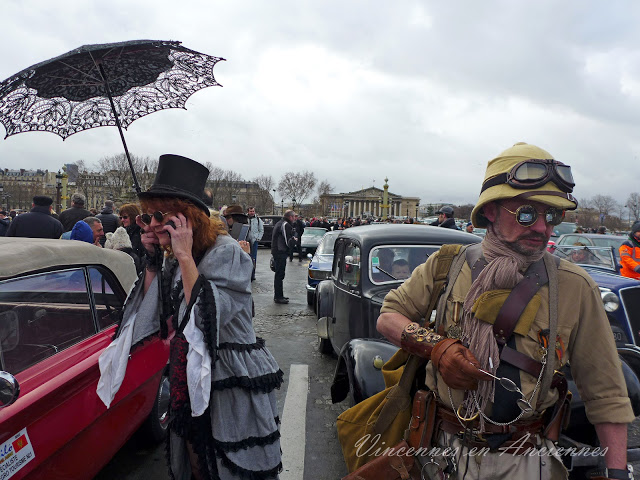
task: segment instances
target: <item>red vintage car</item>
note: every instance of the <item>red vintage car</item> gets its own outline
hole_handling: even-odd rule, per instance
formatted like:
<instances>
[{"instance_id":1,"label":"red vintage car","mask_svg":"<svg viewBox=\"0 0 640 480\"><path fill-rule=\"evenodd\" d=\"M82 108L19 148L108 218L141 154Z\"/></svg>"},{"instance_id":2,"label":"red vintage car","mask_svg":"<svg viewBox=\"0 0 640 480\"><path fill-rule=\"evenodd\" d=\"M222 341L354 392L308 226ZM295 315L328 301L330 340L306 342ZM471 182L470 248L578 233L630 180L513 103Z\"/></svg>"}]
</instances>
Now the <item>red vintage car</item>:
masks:
<instances>
[{"instance_id":1,"label":"red vintage car","mask_svg":"<svg viewBox=\"0 0 640 480\"><path fill-rule=\"evenodd\" d=\"M72 240L53 240L0 237L0 406L0 479L92 479L141 425L152 440L159 441L166 436L169 398L167 368L170 341L156 338L143 343L132 351L125 378L110 408L106 408L95 392L99 377L98 358L111 341L127 294L137 276L131 257L122 252L98 248L90 244Z\"/></svg>"}]
</instances>

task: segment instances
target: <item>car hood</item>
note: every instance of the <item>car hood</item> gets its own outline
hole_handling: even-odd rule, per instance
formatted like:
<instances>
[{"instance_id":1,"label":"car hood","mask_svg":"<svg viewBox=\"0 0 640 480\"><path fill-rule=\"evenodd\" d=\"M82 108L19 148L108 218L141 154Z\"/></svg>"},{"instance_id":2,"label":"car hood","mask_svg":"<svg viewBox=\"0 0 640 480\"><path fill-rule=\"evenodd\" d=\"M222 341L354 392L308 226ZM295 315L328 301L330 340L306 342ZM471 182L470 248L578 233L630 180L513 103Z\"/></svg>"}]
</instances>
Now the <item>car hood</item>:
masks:
<instances>
[{"instance_id":1,"label":"car hood","mask_svg":"<svg viewBox=\"0 0 640 480\"><path fill-rule=\"evenodd\" d=\"M333 255L317 255L312 258L310 265L309 263L309 268L323 270L331 270L333 261Z\"/></svg>"},{"instance_id":2,"label":"car hood","mask_svg":"<svg viewBox=\"0 0 640 480\"><path fill-rule=\"evenodd\" d=\"M587 266L583 266L583 267L600 287L610 288L610 289L627 287L640 285L640 281L618 275L618 274Z\"/></svg>"}]
</instances>

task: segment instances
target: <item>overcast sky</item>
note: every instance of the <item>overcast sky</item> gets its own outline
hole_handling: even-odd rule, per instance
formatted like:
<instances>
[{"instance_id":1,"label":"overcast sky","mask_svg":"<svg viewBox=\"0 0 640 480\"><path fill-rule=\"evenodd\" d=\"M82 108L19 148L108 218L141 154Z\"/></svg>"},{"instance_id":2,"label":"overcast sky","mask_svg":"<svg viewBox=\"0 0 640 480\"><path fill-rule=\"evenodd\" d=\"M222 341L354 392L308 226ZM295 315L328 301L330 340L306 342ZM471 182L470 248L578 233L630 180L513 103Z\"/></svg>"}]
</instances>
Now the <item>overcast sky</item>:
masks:
<instances>
[{"instance_id":1,"label":"overcast sky","mask_svg":"<svg viewBox=\"0 0 640 480\"><path fill-rule=\"evenodd\" d=\"M125 133L131 153L157 158L162 153L176 153L240 173L247 181L265 173L277 180L287 171L313 170L318 180L328 180L338 193L374 185L381 188L387 175L392 193L420 197L423 202L475 203L488 160L518 141L536 144L573 167L578 199L608 194L624 205L629 193L640 191L639 163L640 145L640 4L633 1L388 1L258 0L254 1L78 0L3 0L0 36L0 81L29 66L82 45L138 39L179 40L188 48L228 59L215 65L214 75L223 86L199 90L187 103L187 110L165 110L135 121ZM50 133L23 133L0 141L0 167L58 169L62 164L82 159L90 164L105 156L123 152L116 128L103 127L78 133L64 141Z\"/></svg>"}]
</instances>

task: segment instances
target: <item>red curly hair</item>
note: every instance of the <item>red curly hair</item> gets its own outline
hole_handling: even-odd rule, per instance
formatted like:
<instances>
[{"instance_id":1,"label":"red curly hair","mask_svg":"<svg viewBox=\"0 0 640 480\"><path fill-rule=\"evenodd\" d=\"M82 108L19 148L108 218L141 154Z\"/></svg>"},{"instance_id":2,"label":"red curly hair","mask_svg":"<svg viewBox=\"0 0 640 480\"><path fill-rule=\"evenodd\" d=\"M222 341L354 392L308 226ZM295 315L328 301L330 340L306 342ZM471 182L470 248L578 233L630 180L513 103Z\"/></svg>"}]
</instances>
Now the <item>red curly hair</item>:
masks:
<instances>
[{"instance_id":1,"label":"red curly hair","mask_svg":"<svg viewBox=\"0 0 640 480\"><path fill-rule=\"evenodd\" d=\"M173 214L182 213L191 222L193 233L193 240L192 255L196 257L202 254L214 244L218 235L228 235L227 229L223 222L217 218L207 216L201 208L186 200L172 197L151 197L140 200L143 212L150 212L159 211ZM173 255L170 245L166 249L169 256Z\"/></svg>"}]
</instances>

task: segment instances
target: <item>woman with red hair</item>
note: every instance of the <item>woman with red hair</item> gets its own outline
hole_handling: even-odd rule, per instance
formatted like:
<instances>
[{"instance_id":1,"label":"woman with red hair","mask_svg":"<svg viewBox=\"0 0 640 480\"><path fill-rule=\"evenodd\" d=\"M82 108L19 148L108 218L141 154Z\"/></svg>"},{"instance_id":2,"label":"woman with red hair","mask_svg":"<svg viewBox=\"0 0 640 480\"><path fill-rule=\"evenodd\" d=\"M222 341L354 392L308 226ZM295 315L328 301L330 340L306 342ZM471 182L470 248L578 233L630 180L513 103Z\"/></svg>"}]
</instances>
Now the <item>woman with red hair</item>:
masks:
<instances>
[{"instance_id":1,"label":"woman with red hair","mask_svg":"<svg viewBox=\"0 0 640 480\"><path fill-rule=\"evenodd\" d=\"M145 268L126 302L122 321L115 339L100 357L101 380L98 385L98 394L108 407L122 381L130 347L152 335L167 336L167 320L171 318L175 336L171 341L170 364L170 416L167 455L171 477L179 480L196 479L276 478L281 468L277 405L274 390L281 385L283 374L262 340L256 337L252 324L251 275L253 264L246 247L229 236L223 222L209 217L209 210L202 200L208 169L193 160L175 155L162 155L153 187L139 195L143 213L135 219L142 231L141 240L146 252Z\"/></svg>"}]
</instances>

